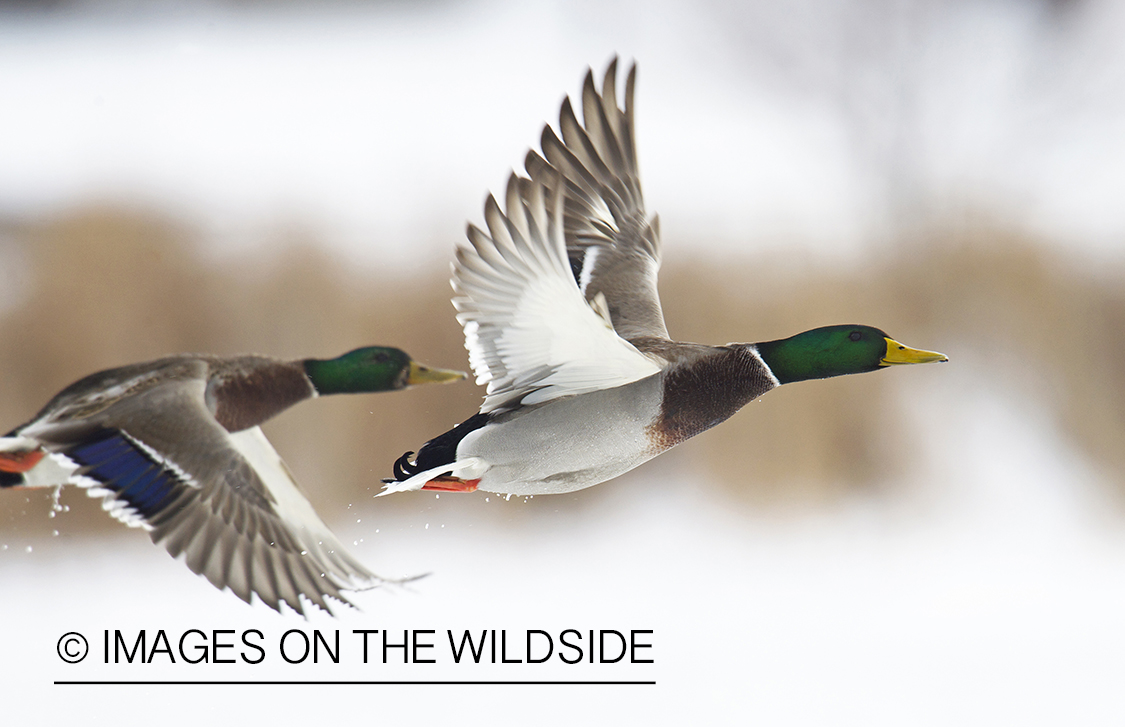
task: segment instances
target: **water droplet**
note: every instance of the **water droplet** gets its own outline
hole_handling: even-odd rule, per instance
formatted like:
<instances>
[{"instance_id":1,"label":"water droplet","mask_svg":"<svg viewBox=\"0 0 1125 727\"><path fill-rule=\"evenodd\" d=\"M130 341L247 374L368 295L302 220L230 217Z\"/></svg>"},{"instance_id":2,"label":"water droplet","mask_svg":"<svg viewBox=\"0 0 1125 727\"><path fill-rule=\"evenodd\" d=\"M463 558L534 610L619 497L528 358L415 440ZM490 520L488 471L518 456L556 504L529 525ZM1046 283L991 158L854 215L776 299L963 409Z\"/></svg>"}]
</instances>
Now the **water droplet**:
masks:
<instances>
[{"instance_id":1,"label":"water droplet","mask_svg":"<svg viewBox=\"0 0 1125 727\"><path fill-rule=\"evenodd\" d=\"M29 546L26 546L26 552L29 553L33 552L33 548L31 545L27 545Z\"/></svg>"},{"instance_id":2,"label":"water droplet","mask_svg":"<svg viewBox=\"0 0 1125 727\"><path fill-rule=\"evenodd\" d=\"M55 537L59 536L59 531L57 530L53 530L51 534Z\"/></svg>"},{"instance_id":3,"label":"water droplet","mask_svg":"<svg viewBox=\"0 0 1125 727\"><path fill-rule=\"evenodd\" d=\"M357 523L361 523L362 521L362 519L357 519L356 521Z\"/></svg>"},{"instance_id":4,"label":"water droplet","mask_svg":"<svg viewBox=\"0 0 1125 727\"><path fill-rule=\"evenodd\" d=\"M426 523L425 525L425 529L428 530L429 528L429 523Z\"/></svg>"},{"instance_id":5,"label":"water droplet","mask_svg":"<svg viewBox=\"0 0 1125 727\"><path fill-rule=\"evenodd\" d=\"M505 501L510 501L510 499L512 495L513 494L509 493L505 496Z\"/></svg>"}]
</instances>

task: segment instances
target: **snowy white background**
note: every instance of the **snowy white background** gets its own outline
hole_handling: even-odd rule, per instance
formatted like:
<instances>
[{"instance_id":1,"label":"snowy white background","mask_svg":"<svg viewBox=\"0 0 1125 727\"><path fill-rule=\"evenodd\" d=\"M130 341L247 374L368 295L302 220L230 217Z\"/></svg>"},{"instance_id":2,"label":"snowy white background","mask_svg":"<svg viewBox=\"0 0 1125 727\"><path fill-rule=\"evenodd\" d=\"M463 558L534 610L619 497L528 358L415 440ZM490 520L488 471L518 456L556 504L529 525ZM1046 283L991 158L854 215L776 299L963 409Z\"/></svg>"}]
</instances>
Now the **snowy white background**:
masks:
<instances>
[{"instance_id":1,"label":"snowy white background","mask_svg":"<svg viewBox=\"0 0 1125 727\"><path fill-rule=\"evenodd\" d=\"M405 591L360 594L361 613L301 622L216 592L132 530L93 544L54 538L0 552L3 720L21 724L362 720L366 722L488 724L652 723L879 724L1119 724L1125 712L1125 535L1096 468L1065 444L1033 397L977 357L951 351L954 365L905 372L927 445L907 476L912 486L790 516L733 508L703 484L653 465L613 485L602 509L508 523L517 501L467 505L419 494L418 513L384 520L375 504L328 518L361 559L385 573L434 572ZM861 80L844 102L822 91L832 75L805 59L802 43L847 56L850 25L816 2L681 5L674 3L524 3L488 2L268 8L264 5L138 8L112 3L0 14L0 214L38 216L95 200L171 211L207 229L216 254L259 247L263 231L280 224L303 225L356 265L442 266L467 217L477 219L485 189L498 189L589 64L599 70L613 53L639 61L639 145L649 208L660 211L669 259L791 244L832 259L852 256L917 196L951 206L966 198L1072 249L1080 265L1121 262L1125 178L1125 14L1116 2L1057 3L1010 2L938 3L922 23L912 2L844 3L876 28L887 13L908 30L902 69L908 94L897 143L870 142L855 100L898 108ZM408 629L655 629L654 666L459 667L320 665L67 666L55 654L55 641L67 630L87 633L98 656L102 629L262 629L271 640L293 627ZM656 679L657 687L57 687L54 679ZM676 249L688 234L713 248Z\"/></svg>"}]
</instances>

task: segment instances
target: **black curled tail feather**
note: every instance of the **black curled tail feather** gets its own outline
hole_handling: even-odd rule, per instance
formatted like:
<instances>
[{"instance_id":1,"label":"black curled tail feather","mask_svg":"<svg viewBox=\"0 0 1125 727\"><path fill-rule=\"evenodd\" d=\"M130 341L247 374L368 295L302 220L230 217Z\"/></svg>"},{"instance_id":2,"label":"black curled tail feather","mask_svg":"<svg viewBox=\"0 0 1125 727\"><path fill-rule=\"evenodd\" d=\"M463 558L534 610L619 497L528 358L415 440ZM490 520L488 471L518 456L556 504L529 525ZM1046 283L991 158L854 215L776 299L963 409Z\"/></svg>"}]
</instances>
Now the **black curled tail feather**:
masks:
<instances>
[{"instance_id":1,"label":"black curled tail feather","mask_svg":"<svg viewBox=\"0 0 1125 727\"><path fill-rule=\"evenodd\" d=\"M416 474L419 470L418 466L409 462L409 458L415 453L412 451L408 451L396 460L393 467L394 477L394 481L404 481L414 474Z\"/></svg>"},{"instance_id":2,"label":"black curled tail feather","mask_svg":"<svg viewBox=\"0 0 1125 727\"><path fill-rule=\"evenodd\" d=\"M414 452L408 452L395 461L393 469L396 481L404 481L419 472L435 468L447 464L451 464L457 459L457 446L469 433L485 426L490 420L490 414L478 413L454 428L427 442L420 448L414 462L410 463L409 458Z\"/></svg>"}]
</instances>

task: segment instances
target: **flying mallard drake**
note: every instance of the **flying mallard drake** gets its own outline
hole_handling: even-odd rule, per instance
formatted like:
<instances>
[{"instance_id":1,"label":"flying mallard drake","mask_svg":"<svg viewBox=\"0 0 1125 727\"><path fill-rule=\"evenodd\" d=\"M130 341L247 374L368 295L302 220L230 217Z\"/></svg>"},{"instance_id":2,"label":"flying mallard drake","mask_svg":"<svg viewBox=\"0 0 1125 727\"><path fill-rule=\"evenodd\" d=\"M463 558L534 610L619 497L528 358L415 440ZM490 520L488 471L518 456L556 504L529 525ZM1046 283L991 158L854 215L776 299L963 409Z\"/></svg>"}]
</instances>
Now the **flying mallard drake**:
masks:
<instances>
[{"instance_id":1,"label":"flying mallard drake","mask_svg":"<svg viewBox=\"0 0 1125 727\"><path fill-rule=\"evenodd\" d=\"M645 213L636 161L633 105L635 65L627 75L624 110L616 105L616 59L607 68L600 95L589 71L582 90L583 125L579 123L568 98L560 112L561 139L546 125L541 136L542 156L531 150L525 160L528 177L510 176L503 210L491 195L485 203L486 233L470 224L467 235L471 247L459 247L453 270L454 301L478 384L488 384L481 412L422 446L413 464L409 452L397 461L385 492L421 489L494 492L527 495L575 491L611 479L730 417L744 405L783 383L880 370L894 365L946 361L945 355L905 347L876 328L858 325L831 326L764 343L711 346L669 340L656 288L662 252L657 218Z\"/></svg>"},{"instance_id":2,"label":"flying mallard drake","mask_svg":"<svg viewBox=\"0 0 1125 727\"><path fill-rule=\"evenodd\" d=\"M277 611L281 602L304 614L300 595L328 611L325 595L350 605L339 589L356 590L377 586L383 581L357 562L323 523L258 425L302 400L326 394L392 391L419 384L464 378L464 373L423 367L396 348L367 347L331 360L282 361L259 356L219 357L200 355L179 355L94 373L61 390L31 421L0 438L0 487L56 487L70 483L87 489L88 495L104 498L103 507L125 524L147 528L152 539L220 589L227 587L249 604L252 593Z\"/></svg>"}]
</instances>

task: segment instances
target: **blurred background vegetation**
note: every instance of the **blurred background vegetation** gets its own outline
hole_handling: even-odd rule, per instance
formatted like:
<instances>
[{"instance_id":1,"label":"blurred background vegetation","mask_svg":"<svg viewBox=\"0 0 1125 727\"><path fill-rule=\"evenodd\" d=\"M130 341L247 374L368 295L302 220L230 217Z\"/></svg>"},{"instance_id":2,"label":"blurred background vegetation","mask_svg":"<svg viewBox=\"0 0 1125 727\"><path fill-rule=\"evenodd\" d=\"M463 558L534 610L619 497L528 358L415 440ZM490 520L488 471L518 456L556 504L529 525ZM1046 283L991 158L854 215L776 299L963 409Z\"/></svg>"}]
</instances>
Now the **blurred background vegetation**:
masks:
<instances>
[{"instance_id":1,"label":"blurred background vegetation","mask_svg":"<svg viewBox=\"0 0 1125 727\"><path fill-rule=\"evenodd\" d=\"M0 425L7 429L29 419L58 389L92 371L178 352L262 353L285 358L330 357L364 344L393 344L436 366L468 368L460 330L453 315L444 265L427 274L350 267L300 232L279 232L266 261L253 254L219 255L200 244L201 233L190 225L161 215L108 207L89 207L65 215L0 225L0 253L8 288L0 316ZM828 323L863 322L878 325L907 344L947 352L953 364L1003 378L1016 394L1041 400L1068 438L1111 475L1108 480L1125 495L1125 376L1125 281L1121 270L1106 269L1094 277L1026 233L966 217L957 226L939 227L873 249L863 259L835 265L771 254L722 262L679 255L663 269L660 289L673 337L710 343L769 340ZM824 506L854 491L891 489L919 444L902 411L909 404L912 370L787 387L772 392L729 421L662 457L664 471L702 474L719 495L760 508ZM477 411L482 390L468 382L390 395L332 397L301 405L266 425L267 433L329 523L353 503L373 496L396 457ZM67 532L120 527L77 491L64 496L72 511L49 523L50 494L6 492L0 499L5 532L36 537L64 524ZM555 509L593 504L604 488L530 503ZM380 508L417 507L405 498L386 498ZM679 251L692 250L693 240L674 240ZM628 477L646 478L644 466Z\"/></svg>"}]
</instances>

